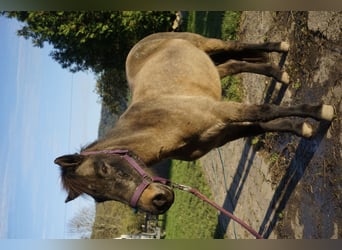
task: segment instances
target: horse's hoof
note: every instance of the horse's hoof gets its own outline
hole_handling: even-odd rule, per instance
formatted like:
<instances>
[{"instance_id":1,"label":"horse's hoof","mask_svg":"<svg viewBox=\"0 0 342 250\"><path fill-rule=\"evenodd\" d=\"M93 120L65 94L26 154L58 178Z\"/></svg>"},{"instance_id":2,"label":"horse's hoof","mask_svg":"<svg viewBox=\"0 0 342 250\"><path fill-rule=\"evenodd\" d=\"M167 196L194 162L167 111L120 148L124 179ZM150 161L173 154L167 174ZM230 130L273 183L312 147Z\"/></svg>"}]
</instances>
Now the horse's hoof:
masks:
<instances>
[{"instance_id":1,"label":"horse's hoof","mask_svg":"<svg viewBox=\"0 0 342 250\"><path fill-rule=\"evenodd\" d=\"M321 110L321 119L329 121L332 121L333 119L335 114L333 106L329 105L327 105L323 104Z\"/></svg>"},{"instance_id":2,"label":"horse's hoof","mask_svg":"<svg viewBox=\"0 0 342 250\"><path fill-rule=\"evenodd\" d=\"M311 138L313 135L313 129L311 125L309 123L305 122L302 125L302 136L306 138Z\"/></svg>"},{"instance_id":3,"label":"horse's hoof","mask_svg":"<svg viewBox=\"0 0 342 250\"><path fill-rule=\"evenodd\" d=\"M287 42L280 42L280 51L284 52L288 52L290 47L290 44Z\"/></svg>"},{"instance_id":4,"label":"horse's hoof","mask_svg":"<svg viewBox=\"0 0 342 250\"><path fill-rule=\"evenodd\" d=\"M279 79L280 81L281 82L285 84L289 84L290 80L290 77L288 73L286 72L282 72L281 78Z\"/></svg>"}]
</instances>

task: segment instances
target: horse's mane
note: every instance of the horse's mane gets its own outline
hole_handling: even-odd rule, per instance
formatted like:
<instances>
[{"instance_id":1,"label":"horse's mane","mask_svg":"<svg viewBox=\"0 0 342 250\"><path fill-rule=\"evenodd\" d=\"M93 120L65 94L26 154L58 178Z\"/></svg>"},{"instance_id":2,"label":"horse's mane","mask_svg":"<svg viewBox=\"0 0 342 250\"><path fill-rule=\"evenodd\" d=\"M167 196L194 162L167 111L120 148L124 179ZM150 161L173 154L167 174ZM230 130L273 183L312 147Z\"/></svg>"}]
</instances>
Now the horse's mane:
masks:
<instances>
[{"instance_id":1,"label":"horse's mane","mask_svg":"<svg viewBox=\"0 0 342 250\"><path fill-rule=\"evenodd\" d=\"M80 152L81 152L93 146L98 143L98 140L95 141L90 143L89 143L81 147Z\"/></svg>"}]
</instances>

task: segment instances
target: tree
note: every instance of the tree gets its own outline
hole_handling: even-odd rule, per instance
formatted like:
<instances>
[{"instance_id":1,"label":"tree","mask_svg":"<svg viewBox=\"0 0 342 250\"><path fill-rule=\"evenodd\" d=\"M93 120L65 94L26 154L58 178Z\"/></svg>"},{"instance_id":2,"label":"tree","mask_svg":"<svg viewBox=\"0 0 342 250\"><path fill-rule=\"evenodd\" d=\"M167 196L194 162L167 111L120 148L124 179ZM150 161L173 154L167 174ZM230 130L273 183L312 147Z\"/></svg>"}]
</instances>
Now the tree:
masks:
<instances>
[{"instance_id":1,"label":"tree","mask_svg":"<svg viewBox=\"0 0 342 250\"><path fill-rule=\"evenodd\" d=\"M69 68L73 72L90 69L96 73L99 73L105 70L115 68L120 70L124 69L125 58L131 47L141 38L149 34L169 30L175 15L173 12L147 11L102 11L80 12L51 12L42 11L38 12L3 12L2 14L10 18L15 18L20 21L24 22L24 26L18 31L18 35L25 37L27 39L31 38L34 46L43 47L45 42L53 45L54 49L50 55L65 68Z\"/></svg>"},{"instance_id":2,"label":"tree","mask_svg":"<svg viewBox=\"0 0 342 250\"><path fill-rule=\"evenodd\" d=\"M95 207L93 206L88 206L90 207L85 207L79 210L79 211L68 223L68 233L77 235L81 238L86 239L84 238L89 238L91 237L92 229L95 219Z\"/></svg>"},{"instance_id":3,"label":"tree","mask_svg":"<svg viewBox=\"0 0 342 250\"><path fill-rule=\"evenodd\" d=\"M110 112L114 114L121 114L126 108L128 100L128 93L127 82L124 71L113 68L114 69L107 70L100 74L97 80L96 87L96 91L102 100L102 104L106 105ZM124 87L121 86L126 86Z\"/></svg>"}]
</instances>

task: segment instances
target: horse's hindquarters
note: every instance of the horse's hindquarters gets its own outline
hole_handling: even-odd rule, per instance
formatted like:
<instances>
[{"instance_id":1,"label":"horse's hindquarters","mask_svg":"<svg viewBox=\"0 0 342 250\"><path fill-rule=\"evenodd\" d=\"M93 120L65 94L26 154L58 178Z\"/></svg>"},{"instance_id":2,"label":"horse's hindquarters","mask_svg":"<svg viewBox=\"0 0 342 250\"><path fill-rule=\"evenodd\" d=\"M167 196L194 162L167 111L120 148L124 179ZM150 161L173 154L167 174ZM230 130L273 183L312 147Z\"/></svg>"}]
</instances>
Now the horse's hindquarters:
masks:
<instances>
[{"instance_id":1,"label":"horse's hindquarters","mask_svg":"<svg viewBox=\"0 0 342 250\"><path fill-rule=\"evenodd\" d=\"M140 100L143 98L165 95L211 96L218 101L221 97L221 88L219 75L215 66L207 54L197 48L187 41L179 39L172 39L161 44L154 53L149 53L147 57L138 58L133 54L129 56L137 60L128 60L127 69L130 84L133 91L133 100ZM140 56L145 53L138 52ZM137 71L136 67L140 68Z\"/></svg>"}]
</instances>

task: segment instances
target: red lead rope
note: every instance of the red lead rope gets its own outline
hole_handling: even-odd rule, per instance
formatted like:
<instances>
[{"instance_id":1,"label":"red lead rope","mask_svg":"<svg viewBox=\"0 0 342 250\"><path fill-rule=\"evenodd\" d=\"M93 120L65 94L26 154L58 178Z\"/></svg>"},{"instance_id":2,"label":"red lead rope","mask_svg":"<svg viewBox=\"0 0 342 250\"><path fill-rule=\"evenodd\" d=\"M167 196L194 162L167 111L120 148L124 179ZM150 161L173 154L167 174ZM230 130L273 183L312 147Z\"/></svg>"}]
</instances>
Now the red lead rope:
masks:
<instances>
[{"instance_id":1,"label":"red lead rope","mask_svg":"<svg viewBox=\"0 0 342 250\"><path fill-rule=\"evenodd\" d=\"M254 236L258 239L263 239L263 237L257 232L252 228L244 222L231 213L226 210L218 205L218 204L214 202L209 199L204 195L198 191L198 190L191 187L175 183L171 183L173 187L190 193L196 196L207 203L215 208L239 224L252 234Z\"/></svg>"}]
</instances>

